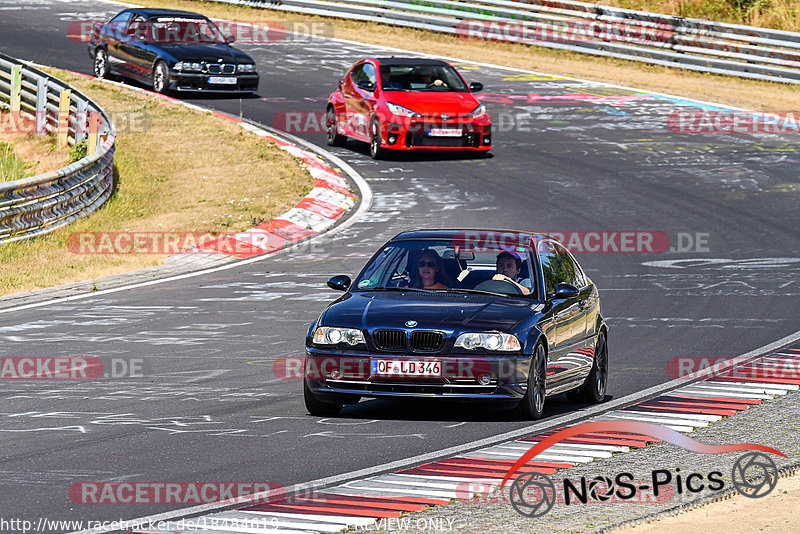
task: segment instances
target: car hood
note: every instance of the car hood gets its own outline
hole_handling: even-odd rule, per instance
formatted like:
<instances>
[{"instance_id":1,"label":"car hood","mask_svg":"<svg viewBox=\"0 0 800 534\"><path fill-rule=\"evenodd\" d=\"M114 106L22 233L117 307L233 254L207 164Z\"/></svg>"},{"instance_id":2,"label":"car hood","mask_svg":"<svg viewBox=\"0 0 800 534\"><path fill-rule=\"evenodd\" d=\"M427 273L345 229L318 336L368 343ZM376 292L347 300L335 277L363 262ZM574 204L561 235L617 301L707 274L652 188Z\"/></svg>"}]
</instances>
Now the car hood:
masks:
<instances>
[{"instance_id":1,"label":"car hood","mask_svg":"<svg viewBox=\"0 0 800 534\"><path fill-rule=\"evenodd\" d=\"M464 115L473 111L481 103L469 92L432 92L420 91L416 92L394 91L385 91L383 95L386 101L405 107L420 114L430 116L437 116L444 113L451 115Z\"/></svg>"},{"instance_id":2,"label":"car hood","mask_svg":"<svg viewBox=\"0 0 800 534\"><path fill-rule=\"evenodd\" d=\"M181 43L179 44L163 44L157 45L160 49L174 57L178 61L188 61L216 63L218 59L222 59L226 62L231 63L249 63L253 62L249 55L226 44L191 44Z\"/></svg>"},{"instance_id":3,"label":"car hood","mask_svg":"<svg viewBox=\"0 0 800 534\"><path fill-rule=\"evenodd\" d=\"M416 321L416 329L443 329L455 332L496 330L509 332L519 321L533 314L536 303L526 298L500 297L485 295L403 292L357 292L346 295L330 306L322 316L321 325L372 330L376 328L407 328L406 321Z\"/></svg>"}]
</instances>

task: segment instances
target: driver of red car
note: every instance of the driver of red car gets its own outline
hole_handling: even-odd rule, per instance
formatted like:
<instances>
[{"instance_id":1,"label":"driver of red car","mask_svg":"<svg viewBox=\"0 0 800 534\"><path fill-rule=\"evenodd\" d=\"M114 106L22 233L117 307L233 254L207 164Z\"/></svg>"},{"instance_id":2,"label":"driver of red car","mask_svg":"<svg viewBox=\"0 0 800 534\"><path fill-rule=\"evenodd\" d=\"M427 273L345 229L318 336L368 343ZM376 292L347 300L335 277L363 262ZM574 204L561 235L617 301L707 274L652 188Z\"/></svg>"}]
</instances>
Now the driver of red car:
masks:
<instances>
[{"instance_id":1,"label":"driver of red car","mask_svg":"<svg viewBox=\"0 0 800 534\"><path fill-rule=\"evenodd\" d=\"M446 83L439 79L434 77L433 71L430 67L424 66L418 68L418 72L420 77L421 82L426 84L426 87L439 87L446 86Z\"/></svg>"}]
</instances>

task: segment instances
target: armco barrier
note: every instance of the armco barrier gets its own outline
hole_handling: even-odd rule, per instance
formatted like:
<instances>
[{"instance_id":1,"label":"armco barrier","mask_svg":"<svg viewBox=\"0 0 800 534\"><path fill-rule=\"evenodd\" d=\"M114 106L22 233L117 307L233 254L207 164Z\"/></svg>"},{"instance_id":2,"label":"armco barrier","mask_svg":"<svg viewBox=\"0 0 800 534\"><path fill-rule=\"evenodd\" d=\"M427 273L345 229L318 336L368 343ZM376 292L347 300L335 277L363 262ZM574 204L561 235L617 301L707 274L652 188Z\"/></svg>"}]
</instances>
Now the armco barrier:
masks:
<instances>
[{"instance_id":1,"label":"armco barrier","mask_svg":"<svg viewBox=\"0 0 800 534\"><path fill-rule=\"evenodd\" d=\"M464 37L508 41L700 71L785 83L800 84L800 33L671 16L565 0L485 0L479 1L421 0L267 0L215 0L222 2L290 12L375 22L454 34Z\"/></svg>"},{"instance_id":2,"label":"armco barrier","mask_svg":"<svg viewBox=\"0 0 800 534\"><path fill-rule=\"evenodd\" d=\"M58 170L11 182L0 183L0 243L14 241L50 232L94 211L110 197L113 183L112 172L116 133L115 128L108 114L92 101L65 83L13 58L0 53L0 117L4 117L0 125L12 125L12 129L39 134L56 134L58 145L75 144L87 139L87 157Z\"/></svg>"}]
</instances>

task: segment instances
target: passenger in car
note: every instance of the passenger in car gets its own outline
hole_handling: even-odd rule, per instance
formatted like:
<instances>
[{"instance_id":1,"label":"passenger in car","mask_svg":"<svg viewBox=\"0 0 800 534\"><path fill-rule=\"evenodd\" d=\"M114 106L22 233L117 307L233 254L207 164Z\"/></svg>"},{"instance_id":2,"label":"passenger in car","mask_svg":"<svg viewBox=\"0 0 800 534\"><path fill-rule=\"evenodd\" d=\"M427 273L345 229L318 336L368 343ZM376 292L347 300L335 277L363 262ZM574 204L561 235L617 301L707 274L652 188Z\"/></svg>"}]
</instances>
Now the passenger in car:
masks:
<instances>
[{"instance_id":1,"label":"passenger in car","mask_svg":"<svg viewBox=\"0 0 800 534\"><path fill-rule=\"evenodd\" d=\"M410 287L426 289L448 289L451 284L447 275L444 269L442 260L438 253L431 249L426 249L420 255L417 262L417 270L416 275L412 280Z\"/></svg>"},{"instance_id":2,"label":"passenger in car","mask_svg":"<svg viewBox=\"0 0 800 534\"><path fill-rule=\"evenodd\" d=\"M503 251L496 256L496 268L497 274L494 275L493 280L504 280L510 282L519 287L523 294L530 294L531 290L531 282L530 278L521 278L520 274L522 266L522 259L514 252Z\"/></svg>"}]
</instances>

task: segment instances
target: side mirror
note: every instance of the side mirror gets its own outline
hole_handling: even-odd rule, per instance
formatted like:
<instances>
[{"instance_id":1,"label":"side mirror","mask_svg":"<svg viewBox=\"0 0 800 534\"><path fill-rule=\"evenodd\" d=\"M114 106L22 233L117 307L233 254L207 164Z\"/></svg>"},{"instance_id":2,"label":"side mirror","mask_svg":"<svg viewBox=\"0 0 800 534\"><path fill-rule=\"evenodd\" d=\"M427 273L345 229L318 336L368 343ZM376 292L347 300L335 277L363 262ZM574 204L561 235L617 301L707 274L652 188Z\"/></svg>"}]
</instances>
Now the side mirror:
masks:
<instances>
[{"instance_id":1,"label":"side mirror","mask_svg":"<svg viewBox=\"0 0 800 534\"><path fill-rule=\"evenodd\" d=\"M229 35L225 37L225 41L230 44L231 43L235 42L236 39L235 38L233 35Z\"/></svg>"},{"instance_id":2,"label":"side mirror","mask_svg":"<svg viewBox=\"0 0 800 534\"><path fill-rule=\"evenodd\" d=\"M478 92L482 91L484 87L482 83L477 82L473 82L469 84L469 88L471 92Z\"/></svg>"},{"instance_id":3,"label":"side mirror","mask_svg":"<svg viewBox=\"0 0 800 534\"><path fill-rule=\"evenodd\" d=\"M328 287L334 290L341 291L347 291L351 284L351 280L349 276L345 275L338 275L329 279L327 283Z\"/></svg>"},{"instance_id":4,"label":"side mirror","mask_svg":"<svg viewBox=\"0 0 800 534\"><path fill-rule=\"evenodd\" d=\"M358 81L356 85L361 89L371 92L375 90L375 84L371 82L367 81Z\"/></svg>"},{"instance_id":5,"label":"side mirror","mask_svg":"<svg viewBox=\"0 0 800 534\"><path fill-rule=\"evenodd\" d=\"M579 294L579 290L574 286L570 284L566 283L558 283L555 288L555 292L553 296L554 299L568 299L577 297Z\"/></svg>"},{"instance_id":6,"label":"side mirror","mask_svg":"<svg viewBox=\"0 0 800 534\"><path fill-rule=\"evenodd\" d=\"M340 89L341 88L344 82L344 77L340 77L338 81L338 85Z\"/></svg>"}]
</instances>

